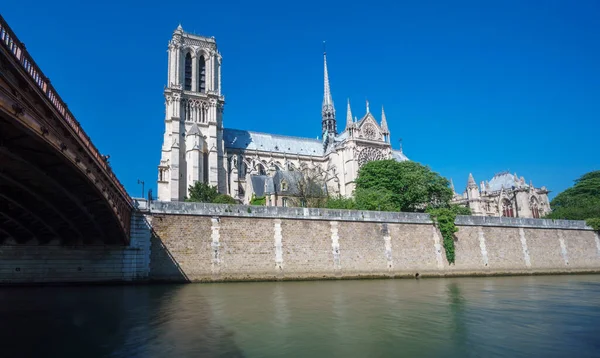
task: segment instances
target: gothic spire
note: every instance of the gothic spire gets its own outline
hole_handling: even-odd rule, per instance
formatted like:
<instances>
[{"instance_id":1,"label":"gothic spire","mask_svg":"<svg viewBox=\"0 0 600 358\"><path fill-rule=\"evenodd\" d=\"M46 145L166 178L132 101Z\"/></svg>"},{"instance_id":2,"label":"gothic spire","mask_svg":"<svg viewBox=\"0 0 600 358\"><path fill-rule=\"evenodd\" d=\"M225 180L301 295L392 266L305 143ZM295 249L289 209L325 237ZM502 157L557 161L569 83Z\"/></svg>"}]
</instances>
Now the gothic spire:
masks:
<instances>
[{"instance_id":1,"label":"gothic spire","mask_svg":"<svg viewBox=\"0 0 600 358\"><path fill-rule=\"evenodd\" d=\"M337 133L336 123L335 116L335 111L330 88L327 65L326 50L323 54L324 58L324 93L322 107L322 130L323 134L326 132L330 134L336 135Z\"/></svg>"},{"instance_id":2,"label":"gothic spire","mask_svg":"<svg viewBox=\"0 0 600 358\"><path fill-rule=\"evenodd\" d=\"M477 188L477 185L471 172L469 175L468 182L467 188Z\"/></svg>"},{"instance_id":3,"label":"gothic spire","mask_svg":"<svg viewBox=\"0 0 600 358\"><path fill-rule=\"evenodd\" d=\"M454 184L452 178L450 180L450 187L454 195L456 193L455 190Z\"/></svg>"},{"instance_id":4,"label":"gothic spire","mask_svg":"<svg viewBox=\"0 0 600 358\"><path fill-rule=\"evenodd\" d=\"M382 112L381 123L381 127L384 133L389 133L389 128L388 130L387 122L385 114L383 104L382 107Z\"/></svg>"},{"instance_id":5,"label":"gothic spire","mask_svg":"<svg viewBox=\"0 0 600 358\"><path fill-rule=\"evenodd\" d=\"M348 98L347 109L347 114L346 125L346 129L348 129L352 127L353 125L353 120L350 103L349 99Z\"/></svg>"}]
</instances>

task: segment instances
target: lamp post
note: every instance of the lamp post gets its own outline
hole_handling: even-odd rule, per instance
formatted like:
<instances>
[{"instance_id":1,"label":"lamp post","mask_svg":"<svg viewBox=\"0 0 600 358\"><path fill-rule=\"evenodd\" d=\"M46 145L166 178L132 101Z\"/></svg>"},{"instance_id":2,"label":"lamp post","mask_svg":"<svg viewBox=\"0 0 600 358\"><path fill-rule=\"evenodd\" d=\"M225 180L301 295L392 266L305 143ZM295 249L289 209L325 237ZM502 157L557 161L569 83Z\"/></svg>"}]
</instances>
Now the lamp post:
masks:
<instances>
[{"instance_id":1,"label":"lamp post","mask_svg":"<svg viewBox=\"0 0 600 358\"><path fill-rule=\"evenodd\" d=\"M143 181L139 179L137 180L137 184L141 184L142 186L142 196L141 196L143 199L145 191L144 188L144 181Z\"/></svg>"}]
</instances>

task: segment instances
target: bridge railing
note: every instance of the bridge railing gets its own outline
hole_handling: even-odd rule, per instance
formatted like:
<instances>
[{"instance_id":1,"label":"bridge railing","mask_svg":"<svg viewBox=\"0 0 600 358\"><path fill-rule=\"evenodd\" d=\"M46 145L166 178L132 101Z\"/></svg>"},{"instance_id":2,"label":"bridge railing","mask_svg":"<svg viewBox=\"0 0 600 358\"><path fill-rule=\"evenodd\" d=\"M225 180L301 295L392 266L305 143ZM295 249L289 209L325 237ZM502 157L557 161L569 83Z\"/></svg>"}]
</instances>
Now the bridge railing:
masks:
<instances>
[{"instance_id":1,"label":"bridge railing","mask_svg":"<svg viewBox=\"0 0 600 358\"><path fill-rule=\"evenodd\" d=\"M3 17L0 14L0 42L9 51L28 74L53 105L58 112L62 115L62 119L67 122L71 129L75 132L89 152L112 180L121 194L127 201L130 206L132 205L132 200L123 186L84 130L67 107L66 103L63 101L48 79L42 72L26 49L23 43L20 42Z\"/></svg>"}]
</instances>

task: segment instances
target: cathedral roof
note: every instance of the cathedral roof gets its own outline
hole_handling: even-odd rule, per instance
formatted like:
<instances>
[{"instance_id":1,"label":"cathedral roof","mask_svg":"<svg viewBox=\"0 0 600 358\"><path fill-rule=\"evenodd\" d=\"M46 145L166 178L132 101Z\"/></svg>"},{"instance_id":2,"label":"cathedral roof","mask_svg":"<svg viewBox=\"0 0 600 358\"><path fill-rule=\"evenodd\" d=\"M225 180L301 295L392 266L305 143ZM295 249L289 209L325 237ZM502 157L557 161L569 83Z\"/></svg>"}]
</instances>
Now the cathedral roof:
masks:
<instances>
[{"instance_id":1,"label":"cathedral roof","mask_svg":"<svg viewBox=\"0 0 600 358\"><path fill-rule=\"evenodd\" d=\"M399 162L406 161L410 160L405 156L403 152L399 150L392 150L392 158Z\"/></svg>"},{"instance_id":2,"label":"cathedral roof","mask_svg":"<svg viewBox=\"0 0 600 358\"><path fill-rule=\"evenodd\" d=\"M323 156L323 145L321 141L317 139L288 136L248 131L244 130L230 129L225 128L223 131L223 139L225 144L225 148L232 149L240 149L248 151L264 151L298 155Z\"/></svg>"},{"instance_id":3,"label":"cathedral roof","mask_svg":"<svg viewBox=\"0 0 600 358\"><path fill-rule=\"evenodd\" d=\"M489 182L489 191L498 191L502 189L502 188L506 189L510 189L514 186L515 188L519 188L528 185L521 185L519 178L514 175L507 172L503 172L495 175Z\"/></svg>"}]
</instances>

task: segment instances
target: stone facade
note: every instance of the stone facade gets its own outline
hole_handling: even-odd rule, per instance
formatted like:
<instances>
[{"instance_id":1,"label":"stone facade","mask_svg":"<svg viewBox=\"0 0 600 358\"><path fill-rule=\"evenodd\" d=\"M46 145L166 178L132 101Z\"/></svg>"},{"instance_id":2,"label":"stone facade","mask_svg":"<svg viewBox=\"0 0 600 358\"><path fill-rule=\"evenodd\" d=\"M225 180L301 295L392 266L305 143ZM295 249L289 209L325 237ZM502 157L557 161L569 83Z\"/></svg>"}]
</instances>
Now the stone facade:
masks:
<instances>
[{"instance_id":1,"label":"stone facade","mask_svg":"<svg viewBox=\"0 0 600 358\"><path fill-rule=\"evenodd\" d=\"M600 237L581 221L544 220L519 218L459 216L457 220L456 263L451 265L447 263L440 233L426 214L394 213L298 208L264 207L258 207L217 205L213 204L152 202L149 211L155 233L154 241L161 242L172 255L167 259L176 261L188 281L275 280L353 278L368 277L393 277L520 274L594 272L600 272ZM165 265L163 261L151 260L151 279L165 279L159 268Z\"/></svg>"},{"instance_id":2,"label":"stone facade","mask_svg":"<svg viewBox=\"0 0 600 358\"><path fill-rule=\"evenodd\" d=\"M324 183L324 189L328 194L350 196L354 188L354 181L361 165L371 160L391 158L401 161L409 160L401 150L392 150L386 116L382 109L379 123L371 112L367 101L366 112L360 119L353 117L349 100L347 105L345 130L338 134L335 108L331 94L326 57L324 53L324 93L322 107L321 139L303 138L223 128L224 97L221 92L221 55L217 50L216 39L185 33L180 25L175 31L169 44L168 82L164 92L166 109L165 128L161 159L158 169L158 199L165 201L183 201L188 194L188 187L199 181L216 186L221 193L226 193L244 203L248 203L254 195L268 197L267 205L286 205L284 198L295 195L285 191L279 181L268 187L266 178L275 178L275 172L310 171Z\"/></svg>"},{"instance_id":3,"label":"stone facade","mask_svg":"<svg viewBox=\"0 0 600 358\"><path fill-rule=\"evenodd\" d=\"M503 172L495 175L490 181L481 182L479 187L470 173L466 189L461 196L454 191L454 185L451 187L454 192L453 203L463 205L470 208L473 215L482 216L500 216L507 217L540 218L547 214L551 211L548 195L549 191L543 186L539 188L534 187L532 182L526 184L524 177L518 177L517 174L511 174L507 172Z\"/></svg>"}]
</instances>

